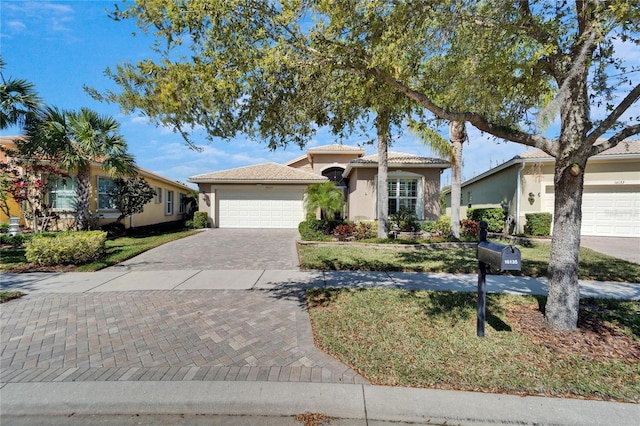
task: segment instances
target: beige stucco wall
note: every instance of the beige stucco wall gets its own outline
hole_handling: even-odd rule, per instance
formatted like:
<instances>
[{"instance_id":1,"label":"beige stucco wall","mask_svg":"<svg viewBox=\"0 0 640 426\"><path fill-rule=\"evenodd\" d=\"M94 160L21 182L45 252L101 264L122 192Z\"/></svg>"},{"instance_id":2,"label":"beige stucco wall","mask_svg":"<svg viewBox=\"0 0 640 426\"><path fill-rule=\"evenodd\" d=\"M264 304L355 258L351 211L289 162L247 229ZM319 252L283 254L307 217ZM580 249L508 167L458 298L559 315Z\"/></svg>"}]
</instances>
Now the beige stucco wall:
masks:
<instances>
[{"instance_id":1,"label":"beige stucco wall","mask_svg":"<svg viewBox=\"0 0 640 426\"><path fill-rule=\"evenodd\" d=\"M353 159L358 158L358 155L352 154L313 154L312 158L313 164L313 171L318 174L321 175L323 171L328 168L335 167L341 167L344 169L349 162Z\"/></svg>"},{"instance_id":2,"label":"beige stucco wall","mask_svg":"<svg viewBox=\"0 0 640 426\"><path fill-rule=\"evenodd\" d=\"M516 203L517 197L517 177L520 164L516 164L483 179L462 187L461 218L466 217L470 192L472 199L472 207L498 207L502 201L508 203L509 209L509 214L515 217L517 209ZM526 222L525 215L529 213L548 211L553 211L553 206L549 205L549 194L553 194L554 188L554 162L549 161L539 162L532 161L526 163L521 174L520 208L519 217L519 230L522 231ZM640 162L636 159L621 159L593 158L588 161L585 171L584 180L585 191L607 188L611 191L637 187L640 183ZM447 193L447 215L450 215L451 196Z\"/></svg>"},{"instance_id":3,"label":"beige stucco wall","mask_svg":"<svg viewBox=\"0 0 640 426\"><path fill-rule=\"evenodd\" d=\"M377 176L377 168L353 168L349 178L349 182L348 219L353 221L364 220L372 220L376 218L376 196L375 192ZM405 176L409 177L413 176L422 178L422 186L424 202L423 207L423 214L421 219L426 220L436 220L439 215L439 203L440 169L428 168L418 168L404 169L389 168L389 177Z\"/></svg>"},{"instance_id":4,"label":"beige stucco wall","mask_svg":"<svg viewBox=\"0 0 640 426\"><path fill-rule=\"evenodd\" d=\"M139 227L182 220L184 216L180 211L180 194L187 196L189 192L188 188L143 174L142 176L153 189L162 191L161 202L156 202L157 198L153 199L145 205L142 213L135 214L131 217L125 217L121 222L127 227ZM90 211L95 212L100 216L99 225L102 225L114 222L120 214L118 210L98 210L98 177L109 178L99 167L92 167L91 186ZM173 214L166 214L167 191L173 191Z\"/></svg>"}]
</instances>

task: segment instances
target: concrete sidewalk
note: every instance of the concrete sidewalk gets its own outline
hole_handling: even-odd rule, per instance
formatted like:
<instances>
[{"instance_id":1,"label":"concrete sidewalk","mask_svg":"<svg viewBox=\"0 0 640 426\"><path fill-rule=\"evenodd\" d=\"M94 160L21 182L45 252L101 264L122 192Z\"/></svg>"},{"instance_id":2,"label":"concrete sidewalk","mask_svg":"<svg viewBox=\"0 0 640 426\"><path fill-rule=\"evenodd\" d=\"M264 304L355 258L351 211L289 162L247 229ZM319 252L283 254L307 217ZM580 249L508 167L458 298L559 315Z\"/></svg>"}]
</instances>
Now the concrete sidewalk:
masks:
<instances>
[{"instance_id":1,"label":"concrete sidewalk","mask_svg":"<svg viewBox=\"0 0 640 426\"><path fill-rule=\"evenodd\" d=\"M312 287L382 287L417 290L477 291L477 274L414 273L406 272L337 271L255 270L171 270L149 271L119 271L111 269L96 272L0 274L0 290L19 290L33 294L44 293L83 293L162 290L244 290L257 289L262 290L292 288L302 289ZM487 291L520 294L547 295L547 279L502 275L487 275ZM596 297L640 300L640 283L627 283L579 280L581 297Z\"/></svg>"},{"instance_id":2,"label":"concrete sidewalk","mask_svg":"<svg viewBox=\"0 0 640 426\"><path fill-rule=\"evenodd\" d=\"M385 423L488 425L496 424L575 425L636 425L640 414L640 405L608 402L481 393L347 384L214 382L107 382L48 383L19 383L6 385L2 390L1 412L4 419L62 417L67 418L89 416L135 415L138 421L146 415L172 415L239 416L233 424L265 424L264 418L279 418L278 424L300 424L287 422L285 417L305 413L319 413L342 420L330 424L371 425ZM243 423L242 417L254 417L257 422Z\"/></svg>"}]
</instances>

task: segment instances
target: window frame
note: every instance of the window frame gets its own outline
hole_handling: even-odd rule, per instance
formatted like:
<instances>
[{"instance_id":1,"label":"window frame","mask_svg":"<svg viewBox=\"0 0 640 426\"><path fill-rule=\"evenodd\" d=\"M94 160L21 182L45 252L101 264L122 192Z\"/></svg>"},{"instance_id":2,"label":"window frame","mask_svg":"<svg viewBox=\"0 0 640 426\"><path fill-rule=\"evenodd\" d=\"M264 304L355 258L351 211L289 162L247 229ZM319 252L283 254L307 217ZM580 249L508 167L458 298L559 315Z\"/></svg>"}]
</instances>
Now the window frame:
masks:
<instances>
[{"instance_id":1,"label":"window frame","mask_svg":"<svg viewBox=\"0 0 640 426\"><path fill-rule=\"evenodd\" d=\"M77 187L77 177L73 176L67 177L57 177L49 177L47 181L47 203L51 205L51 210L59 212L70 211L76 211ZM54 207L54 204L58 201L60 193L64 194L65 200L70 198L71 204L67 207ZM68 181L71 180L71 185L70 189L58 189L58 183L61 181ZM56 188L51 188L52 182L56 182ZM68 186L66 182L64 186ZM68 197L70 193L71 197Z\"/></svg>"},{"instance_id":2,"label":"window frame","mask_svg":"<svg viewBox=\"0 0 640 426\"><path fill-rule=\"evenodd\" d=\"M424 220L424 214L425 196L424 192L425 184L425 176L421 174L403 171L394 171L388 172L387 179L387 193L388 203L391 198L389 192L389 181L393 180L402 179L415 180L417 181L416 190L416 205L415 212L419 220ZM378 183L378 177L377 173L374 177L375 198L373 208L374 212L373 217L378 220L377 211ZM388 214L393 214L390 210Z\"/></svg>"},{"instance_id":3,"label":"window frame","mask_svg":"<svg viewBox=\"0 0 640 426\"><path fill-rule=\"evenodd\" d=\"M96 195L97 193L97 210L100 211L116 212L118 209L114 202L112 197L109 197L110 203L114 207L105 207L101 205L101 195L108 197L108 191L112 186L106 189L106 191L101 191L101 180L109 181L115 184L115 180L104 176L97 176Z\"/></svg>"},{"instance_id":4,"label":"window frame","mask_svg":"<svg viewBox=\"0 0 640 426\"><path fill-rule=\"evenodd\" d=\"M174 191L166 189L165 208L165 214L166 216L170 216L174 214Z\"/></svg>"}]
</instances>

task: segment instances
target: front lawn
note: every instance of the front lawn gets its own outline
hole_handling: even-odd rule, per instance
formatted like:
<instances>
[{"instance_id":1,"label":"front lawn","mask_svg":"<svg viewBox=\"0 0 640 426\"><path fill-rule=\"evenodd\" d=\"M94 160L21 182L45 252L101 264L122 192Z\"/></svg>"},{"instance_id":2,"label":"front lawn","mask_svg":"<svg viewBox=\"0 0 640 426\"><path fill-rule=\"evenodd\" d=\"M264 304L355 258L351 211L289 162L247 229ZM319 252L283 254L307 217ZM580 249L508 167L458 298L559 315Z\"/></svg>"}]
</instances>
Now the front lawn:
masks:
<instances>
[{"instance_id":1,"label":"front lawn","mask_svg":"<svg viewBox=\"0 0 640 426\"><path fill-rule=\"evenodd\" d=\"M345 245L332 244L328 245L316 244L298 245L298 250L301 268L306 269L335 270L363 270L462 273L477 273L477 265L475 248L448 248L435 245L430 249L417 249L401 246L352 243ZM640 265L605 255L583 247L580 252L579 279L591 280L627 282L640 282ZM550 252L549 244L538 243L528 247L518 246L521 252L522 262L522 271L510 271L514 275L537 277L546 276Z\"/></svg>"},{"instance_id":2,"label":"front lawn","mask_svg":"<svg viewBox=\"0 0 640 426\"><path fill-rule=\"evenodd\" d=\"M489 294L487 302L487 327L483 338L476 337L476 301L473 293L390 290L386 289L312 289L307 292L308 304L317 346L346 363L374 383L379 385L416 387L598 399L640 402L640 301L625 301L586 299L581 301L580 330L573 332L556 332L546 329L539 307L544 305L544 298L503 294Z\"/></svg>"},{"instance_id":3,"label":"front lawn","mask_svg":"<svg viewBox=\"0 0 640 426\"><path fill-rule=\"evenodd\" d=\"M63 270L69 270L82 271L86 272L99 270L119 263L146 251L166 243L192 235L197 231L181 231L161 231L139 232L132 235L107 241L106 244L107 251L105 256L101 259L95 262L74 267L67 267ZM43 270L48 269L30 265L25 258L25 251L24 247L8 247L0 249L0 271L7 272L27 272L37 270Z\"/></svg>"}]
</instances>

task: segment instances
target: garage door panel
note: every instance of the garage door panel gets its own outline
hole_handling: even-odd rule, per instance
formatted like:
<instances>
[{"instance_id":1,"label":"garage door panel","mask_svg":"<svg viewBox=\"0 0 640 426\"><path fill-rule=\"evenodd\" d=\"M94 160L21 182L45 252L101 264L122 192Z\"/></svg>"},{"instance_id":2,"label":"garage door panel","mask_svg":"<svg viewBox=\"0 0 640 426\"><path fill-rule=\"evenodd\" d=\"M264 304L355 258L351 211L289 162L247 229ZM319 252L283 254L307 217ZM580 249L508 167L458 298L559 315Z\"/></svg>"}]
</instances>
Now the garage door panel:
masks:
<instances>
[{"instance_id":1,"label":"garage door panel","mask_svg":"<svg viewBox=\"0 0 640 426\"><path fill-rule=\"evenodd\" d=\"M581 231L581 235L597 236L640 237L640 188L633 186L624 188L618 187L585 187L582 203L582 211L583 217ZM554 195L550 186L544 198L544 210L553 214Z\"/></svg>"},{"instance_id":2,"label":"garage door panel","mask_svg":"<svg viewBox=\"0 0 640 426\"><path fill-rule=\"evenodd\" d=\"M219 226L225 228L235 227L242 228L297 228L298 224L304 219L303 198L303 188L299 192L291 191L248 191L233 193L227 193L221 192L218 197L218 212Z\"/></svg>"}]
</instances>

